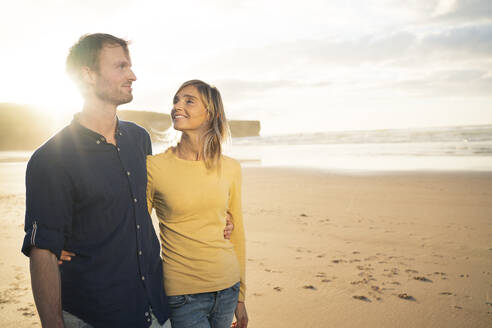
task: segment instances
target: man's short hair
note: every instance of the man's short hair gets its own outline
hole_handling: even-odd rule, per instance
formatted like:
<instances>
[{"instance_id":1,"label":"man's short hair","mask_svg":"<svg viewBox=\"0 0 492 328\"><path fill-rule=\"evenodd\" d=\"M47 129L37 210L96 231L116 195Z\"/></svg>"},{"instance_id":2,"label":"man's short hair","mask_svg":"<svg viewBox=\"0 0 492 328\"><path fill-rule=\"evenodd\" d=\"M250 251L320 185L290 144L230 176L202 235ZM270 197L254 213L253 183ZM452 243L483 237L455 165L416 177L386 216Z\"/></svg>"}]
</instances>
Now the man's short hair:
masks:
<instances>
[{"instance_id":1,"label":"man's short hair","mask_svg":"<svg viewBox=\"0 0 492 328\"><path fill-rule=\"evenodd\" d=\"M99 71L99 54L104 46L121 46L128 56L128 47L129 41L119 38L109 34L97 33L92 34L86 34L80 37L77 43L72 46L69 51L66 62L66 72L80 84L80 68L86 66L95 71Z\"/></svg>"}]
</instances>

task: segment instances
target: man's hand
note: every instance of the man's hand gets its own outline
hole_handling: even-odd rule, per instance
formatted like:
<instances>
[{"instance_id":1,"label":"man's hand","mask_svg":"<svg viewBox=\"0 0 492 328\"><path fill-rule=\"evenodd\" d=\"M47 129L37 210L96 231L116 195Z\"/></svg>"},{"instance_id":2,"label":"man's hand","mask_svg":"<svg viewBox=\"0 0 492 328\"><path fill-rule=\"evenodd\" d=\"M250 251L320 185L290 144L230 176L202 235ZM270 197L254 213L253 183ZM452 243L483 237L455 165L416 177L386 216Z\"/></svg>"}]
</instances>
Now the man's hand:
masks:
<instances>
[{"instance_id":1,"label":"man's hand","mask_svg":"<svg viewBox=\"0 0 492 328\"><path fill-rule=\"evenodd\" d=\"M71 257L75 256L76 254L72 252L67 252L69 251L62 250L60 258L58 261L58 263L59 265L63 263L63 261L71 261Z\"/></svg>"},{"instance_id":2,"label":"man's hand","mask_svg":"<svg viewBox=\"0 0 492 328\"><path fill-rule=\"evenodd\" d=\"M231 236L232 232L234 228L234 224L232 223L231 216L229 212L227 212L226 223L226 225L224 231L224 239L228 239L229 240Z\"/></svg>"},{"instance_id":3,"label":"man's hand","mask_svg":"<svg viewBox=\"0 0 492 328\"><path fill-rule=\"evenodd\" d=\"M236 321L232 324L231 328L247 328L248 322L248 317L246 309L245 304L244 302L238 302L235 312Z\"/></svg>"}]
</instances>

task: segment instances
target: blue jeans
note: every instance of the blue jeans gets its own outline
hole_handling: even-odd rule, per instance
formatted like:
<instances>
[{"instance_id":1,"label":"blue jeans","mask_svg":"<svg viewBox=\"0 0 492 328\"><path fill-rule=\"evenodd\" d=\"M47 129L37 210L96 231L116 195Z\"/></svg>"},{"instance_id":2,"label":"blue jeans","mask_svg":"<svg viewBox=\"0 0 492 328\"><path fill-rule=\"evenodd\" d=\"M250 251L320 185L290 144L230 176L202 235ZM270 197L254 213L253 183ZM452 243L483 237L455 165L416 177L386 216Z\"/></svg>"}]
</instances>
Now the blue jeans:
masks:
<instances>
[{"instance_id":1,"label":"blue jeans","mask_svg":"<svg viewBox=\"0 0 492 328\"><path fill-rule=\"evenodd\" d=\"M172 296L168 296L168 301L171 311L171 317L170 317L172 328L230 328L232 322L238 299L240 283L239 282L230 287L221 291L203 293Z\"/></svg>"}]
</instances>

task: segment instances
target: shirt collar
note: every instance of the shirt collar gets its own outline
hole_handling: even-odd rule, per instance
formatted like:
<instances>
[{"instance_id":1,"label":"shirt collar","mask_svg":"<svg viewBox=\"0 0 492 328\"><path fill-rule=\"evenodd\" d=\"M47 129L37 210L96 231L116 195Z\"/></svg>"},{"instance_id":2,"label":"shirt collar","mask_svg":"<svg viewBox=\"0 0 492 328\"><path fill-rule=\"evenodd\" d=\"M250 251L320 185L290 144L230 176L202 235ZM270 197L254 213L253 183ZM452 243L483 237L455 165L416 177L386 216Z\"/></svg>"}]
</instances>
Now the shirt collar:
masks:
<instances>
[{"instance_id":1,"label":"shirt collar","mask_svg":"<svg viewBox=\"0 0 492 328\"><path fill-rule=\"evenodd\" d=\"M80 117L81 113L76 113L73 118L71 125L76 132L83 135L87 136L95 140L104 141L106 141L105 137L98 133L88 128L87 128L80 123ZM122 135L121 126L120 126L118 117L116 117L117 122L116 120L115 138L117 138Z\"/></svg>"}]
</instances>

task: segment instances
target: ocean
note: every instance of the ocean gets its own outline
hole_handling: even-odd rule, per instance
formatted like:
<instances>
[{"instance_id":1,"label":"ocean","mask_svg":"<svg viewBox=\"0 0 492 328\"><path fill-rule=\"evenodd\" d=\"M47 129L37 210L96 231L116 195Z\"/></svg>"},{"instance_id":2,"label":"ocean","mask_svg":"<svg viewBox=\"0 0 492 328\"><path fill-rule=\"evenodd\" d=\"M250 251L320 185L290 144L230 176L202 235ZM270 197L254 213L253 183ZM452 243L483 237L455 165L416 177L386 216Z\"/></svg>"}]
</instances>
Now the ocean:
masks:
<instances>
[{"instance_id":1,"label":"ocean","mask_svg":"<svg viewBox=\"0 0 492 328\"><path fill-rule=\"evenodd\" d=\"M235 138L226 148L225 153L240 160L247 166L298 167L312 168L325 170L396 171L431 170L442 171L492 171L492 125L407 129L396 129L361 131L330 132L242 138Z\"/></svg>"},{"instance_id":2,"label":"ocean","mask_svg":"<svg viewBox=\"0 0 492 328\"><path fill-rule=\"evenodd\" d=\"M286 135L234 138L224 147L224 153L239 160L243 166L286 167L296 167L338 171L409 171L420 170L443 171L492 171L492 125L467 126L409 129L395 129L360 131L308 133ZM0 165L8 165L27 161L32 152L28 151L0 151ZM154 154L167 148L165 143L154 142Z\"/></svg>"}]
</instances>

